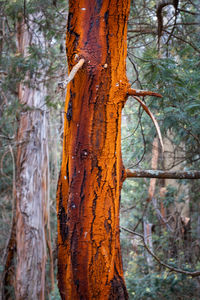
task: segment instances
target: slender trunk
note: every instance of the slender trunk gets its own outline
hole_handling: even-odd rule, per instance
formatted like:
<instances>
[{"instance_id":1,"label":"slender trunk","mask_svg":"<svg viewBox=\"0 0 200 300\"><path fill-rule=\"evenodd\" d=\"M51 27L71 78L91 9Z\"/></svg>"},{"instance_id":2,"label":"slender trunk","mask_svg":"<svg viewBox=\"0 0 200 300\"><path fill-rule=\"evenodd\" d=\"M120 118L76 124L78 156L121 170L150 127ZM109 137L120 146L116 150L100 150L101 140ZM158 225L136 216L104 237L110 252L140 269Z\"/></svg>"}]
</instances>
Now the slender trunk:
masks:
<instances>
[{"instance_id":1,"label":"slender trunk","mask_svg":"<svg viewBox=\"0 0 200 300\"><path fill-rule=\"evenodd\" d=\"M124 174L121 156L121 112L126 99L128 84L126 74L126 57L127 47L126 42L127 22L129 11L129 0L91 1L70 1L69 2L69 14L67 34L67 51L69 72L80 58L84 58L85 62L82 68L78 72L68 88L65 109L65 117L63 155L60 177L58 184L57 199L58 221L58 277L59 287L62 299L127 299L128 297L123 277L119 233L119 215L120 195Z\"/></svg>"},{"instance_id":2,"label":"slender trunk","mask_svg":"<svg viewBox=\"0 0 200 300\"><path fill-rule=\"evenodd\" d=\"M152 251L150 252L154 252L153 249L152 232L152 224L148 222L144 221L143 223L144 233L144 240L146 244L149 248ZM150 253L146 251L146 253L147 263L150 273L154 265L153 258L150 254Z\"/></svg>"},{"instance_id":3,"label":"slender trunk","mask_svg":"<svg viewBox=\"0 0 200 300\"><path fill-rule=\"evenodd\" d=\"M21 111L17 138L18 146L16 167L17 165L16 204L17 225L16 223L17 250L16 294L16 299L44 299L45 275L46 251L45 230L46 206L48 198L47 192L48 190L48 158L47 135L47 119L46 112L39 107L44 108L46 90L43 83L37 84L28 72L25 79L29 84L20 83L19 88L19 100L25 109ZM28 55L28 47L33 43L37 45L37 41L43 42L44 39L40 31L35 40L28 28L31 25L32 32L37 29L32 22L28 27L23 18L18 24L17 32L18 34L18 50L20 54L26 58Z\"/></svg>"}]
</instances>

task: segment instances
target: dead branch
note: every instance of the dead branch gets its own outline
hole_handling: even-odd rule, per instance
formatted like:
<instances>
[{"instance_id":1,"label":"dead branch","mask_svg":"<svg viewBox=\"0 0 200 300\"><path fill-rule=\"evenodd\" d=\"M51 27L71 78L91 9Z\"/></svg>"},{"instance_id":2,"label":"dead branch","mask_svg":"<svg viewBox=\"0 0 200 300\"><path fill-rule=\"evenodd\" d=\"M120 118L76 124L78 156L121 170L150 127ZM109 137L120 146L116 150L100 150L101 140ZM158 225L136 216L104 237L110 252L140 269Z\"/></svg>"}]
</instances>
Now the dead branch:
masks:
<instances>
[{"instance_id":1,"label":"dead branch","mask_svg":"<svg viewBox=\"0 0 200 300\"><path fill-rule=\"evenodd\" d=\"M158 30L157 28L158 34L158 49L160 46L160 39L162 35L163 29L163 17L162 12L163 8L169 5L173 5L175 10L175 14L177 14L178 4L179 0L161 0L160 2L159 0L157 7L156 12L158 24Z\"/></svg>"},{"instance_id":2,"label":"dead branch","mask_svg":"<svg viewBox=\"0 0 200 300\"><path fill-rule=\"evenodd\" d=\"M78 71L83 65L85 61L83 58L81 59L80 59L78 63L73 67L70 73L65 81L61 82L58 83L58 87L57 90L60 91L58 90L62 90L66 89L67 86L70 81L72 81Z\"/></svg>"},{"instance_id":3,"label":"dead branch","mask_svg":"<svg viewBox=\"0 0 200 300\"><path fill-rule=\"evenodd\" d=\"M187 40L180 36L174 35L176 34L171 33L168 31L164 29L162 30L168 34L172 34L170 35L172 36L178 40L182 41L182 42L187 44L191 46L193 49L199 53L200 53L200 51L198 47L193 43Z\"/></svg>"},{"instance_id":4,"label":"dead branch","mask_svg":"<svg viewBox=\"0 0 200 300\"><path fill-rule=\"evenodd\" d=\"M154 170L141 170L137 169L133 170L127 169L126 172L126 178L151 178L170 179L200 179L200 171L192 170L194 171L172 171Z\"/></svg>"},{"instance_id":5,"label":"dead branch","mask_svg":"<svg viewBox=\"0 0 200 300\"><path fill-rule=\"evenodd\" d=\"M129 233L140 237L144 246L147 251L159 264L168 269L171 271L182 274L193 277L197 277L200 276L200 271L195 271L193 272L187 271L173 267L161 261L150 249L146 243L143 235L136 232L128 229L121 226L120 227L120 228Z\"/></svg>"},{"instance_id":6,"label":"dead branch","mask_svg":"<svg viewBox=\"0 0 200 300\"><path fill-rule=\"evenodd\" d=\"M179 12L183 12L194 15L195 16L199 16L200 14L200 13L196 12L192 12L181 8L180 10L179 8L177 9Z\"/></svg>"},{"instance_id":7,"label":"dead branch","mask_svg":"<svg viewBox=\"0 0 200 300\"><path fill-rule=\"evenodd\" d=\"M127 94L131 96L153 96L162 98L162 95L158 93L150 91L143 90L131 89L132 88L128 89Z\"/></svg>"},{"instance_id":8,"label":"dead branch","mask_svg":"<svg viewBox=\"0 0 200 300\"><path fill-rule=\"evenodd\" d=\"M173 0L162 0L158 2L156 13L158 22L158 38L160 38L162 34L163 28L163 22L162 9L166 6L175 4Z\"/></svg>"},{"instance_id":9,"label":"dead branch","mask_svg":"<svg viewBox=\"0 0 200 300\"><path fill-rule=\"evenodd\" d=\"M164 151L164 146L161 133L158 123L154 116L147 106L139 97L133 96L141 105L145 111L150 117L152 120L156 128L157 133L159 138L162 150L163 153Z\"/></svg>"}]
</instances>

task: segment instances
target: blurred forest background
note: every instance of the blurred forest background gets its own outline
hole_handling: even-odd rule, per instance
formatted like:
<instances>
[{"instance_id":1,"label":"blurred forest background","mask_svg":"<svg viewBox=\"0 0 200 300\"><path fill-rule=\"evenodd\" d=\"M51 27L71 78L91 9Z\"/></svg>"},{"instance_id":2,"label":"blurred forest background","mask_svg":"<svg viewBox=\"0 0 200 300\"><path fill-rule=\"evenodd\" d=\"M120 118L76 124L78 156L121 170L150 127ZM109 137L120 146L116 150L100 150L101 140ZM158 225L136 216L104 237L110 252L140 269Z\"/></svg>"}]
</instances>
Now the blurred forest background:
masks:
<instances>
[{"instance_id":1,"label":"blurred forest background","mask_svg":"<svg viewBox=\"0 0 200 300\"><path fill-rule=\"evenodd\" d=\"M57 287L56 276L56 190L61 160L65 91L58 91L58 83L66 79L67 69L65 38L68 10L67 1L45 0L10 0L0 2L0 175L0 253L1 289L2 299L14 299L16 260L16 251L15 236L10 244L16 208L17 151L20 146L17 132L20 120L24 114L39 111L45 116L48 125L44 139L48 149L47 161L48 165L47 199L46 206L47 220L45 224L45 234L48 258L46 268L45 299L60 299ZM122 140L123 160L127 169L156 169L178 171L199 170L200 164L200 0L165 1L146 0L131 1L131 10L129 19L128 38L127 74L133 88L138 89L157 91L162 94L164 98L145 97L145 102L158 121L163 136L165 151L162 153L154 126L150 118L133 98L128 99L124 109L122 124ZM200 189L199 180L150 179L128 179L124 182L121 200L121 242L125 277L130 299L199 299L200 291L200 277L192 276L192 272L200 270ZM20 100L19 88L21 84L33 91L40 91L42 100L34 107ZM26 54L19 50L19 25L22 18L30 25L29 31L31 36ZM32 137L27 134L27 139Z\"/></svg>"}]
</instances>

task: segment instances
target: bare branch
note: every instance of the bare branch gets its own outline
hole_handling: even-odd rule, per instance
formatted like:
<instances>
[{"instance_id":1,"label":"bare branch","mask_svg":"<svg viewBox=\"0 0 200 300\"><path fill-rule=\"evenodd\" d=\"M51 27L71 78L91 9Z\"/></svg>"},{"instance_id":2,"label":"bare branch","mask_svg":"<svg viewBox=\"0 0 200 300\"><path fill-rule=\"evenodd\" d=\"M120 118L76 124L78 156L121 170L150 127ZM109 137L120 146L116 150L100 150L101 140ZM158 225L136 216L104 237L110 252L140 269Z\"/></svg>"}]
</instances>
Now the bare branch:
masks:
<instances>
[{"instance_id":1,"label":"bare branch","mask_svg":"<svg viewBox=\"0 0 200 300\"><path fill-rule=\"evenodd\" d=\"M58 87L57 90L60 91L58 90L62 90L66 89L67 86L70 81L72 81L78 71L83 65L85 61L83 58L81 59L80 59L78 63L73 67L70 73L65 81L61 82L58 83Z\"/></svg>"},{"instance_id":2,"label":"bare branch","mask_svg":"<svg viewBox=\"0 0 200 300\"><path fill-rule=\"evenodd\" d=\"M180 8L176 9L180 12L183 12L197 16L200 15L200 13L196 12L192 12L184 9L178 9Z\"/></svg>"},{"instance_id":3,"label":"bare branch","mask_svg":"<svg viewBox=\"0 0 200 300\"><path fill-rule=\"evenodd\" d=\"M158 2L156 13L158 21L158 38L159 36L159 39L162 34L163 26L163 22L162 9L166 6L170 5L174 5L174 1L172 0L162 0Z\"/></svg>"},{"instance_id":4,"label":"bare branch","mask_svg":"<svg viewBox=\"0 0 200 300\"><path fill-rule=\"evenodd\" d=\"M200 271L195 271L193 272L187 271L173 267L163 262L153 253L145 242L144 236L143 235L136 232L128 229L121 226L120 227L120 228L129 233L140 237L142 241L145 248L148 252L159 264L168 269L171 271L175 271L174 272L187 275L187 276L196 277L200 276Z\"/></svg>"},{"instance_id":5,"label":"bare branch","mask_svg":"<svg viewBox=\"0 0 200 300\"><path fill-rule=\"evenodd\" d=\"M160 47L160 39L162 35L163 29L163 17L162 12L163 8L169 5L173 5L175 10L175 15L177 15L177 12L179 0L162 0L158 2L156 13L158 22L158 50Z\"/></svg>"},{"instance_id":6,"label":"bare branch","mask_svg":"<svg viewBox=\"0 0 200 300\"><path fill-rule=\"evenodd\" d=\"M152 120L156 128L156 132L157 131L161 146L162 150L163 153L164 151L164 146L161 133L158 123L154 116L147 106L139 97L133 96L141 105L145 111L150 117Z\"/></svg>"},{"instance_id":7,"label":"bare branch","mask_svg":"<svg viewBox=\"0 0 200 300\"><path fill-rule=\"evenodd\" d=\"M182 42L187 44L191 46L193 49L199 53L200 53L200 51L198 47L193 43L189 41L188 41L182 37L176 35L172 33L171 33L168 31L164 29L162 30L168 34L172 34L170 35L172 36L178 40L182 41Z\"/></svg>"},{"instance_id":8,"label":"bare branch","mask_svg":"<svg viewBox=\"0 0 200 300\"><path fill-rule=\"evenodd\" d=\"M153 96L162 98L162 95L158 93L150 91L143 90L131 89L132 88L128 89L127 94L131 96Z\"/></svg>"},{"instance_id":9,"label":"bare branch","mask_svg":"<svg viewBox=\"0 0 200 300\"><path fill-rule=\"evenodd\" d=\"M126 172L126 178L149 178L172 179L200 179L200 171L195 171L197 170L191 171L172 171L154 170L138 170L140 169L131 170L127 169Z\"/></svg>"}]
</instances>

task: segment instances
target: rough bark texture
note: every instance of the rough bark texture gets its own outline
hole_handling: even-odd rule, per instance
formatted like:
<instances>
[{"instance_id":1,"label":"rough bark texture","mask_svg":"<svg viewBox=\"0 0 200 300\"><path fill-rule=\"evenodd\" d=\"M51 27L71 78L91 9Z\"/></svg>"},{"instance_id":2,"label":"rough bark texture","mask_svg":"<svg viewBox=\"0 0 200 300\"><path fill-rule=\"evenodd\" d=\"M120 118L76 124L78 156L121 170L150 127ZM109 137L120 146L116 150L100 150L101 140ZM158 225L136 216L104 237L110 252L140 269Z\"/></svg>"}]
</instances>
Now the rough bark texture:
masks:
<instances>
[{"instance_id":1,"label":"rough bark texture","mask_svg":"<svg viewBox=\"0 0 200 300\"><path fill-rule=\"evenodd\" d=\"M126 74L126 42L127 22L129 11L129 0L112 0L100 1L80 0L74 1L70 0L69 5L69 14L67 32L67 51L69 71L81 58L85 58L85 63L68 86L65 110L65 117L63 155L60 177L58 184L57 199L58 221L58 276L59 288L62 299L127 299L128 297L123 277L119 235L119 215L120 195L124 174L121 156L121 113L127 94L128 84Z\"/></svg>"},{"instance_id":2,"label":"rough bark texture","mask_svg":"<svg viewBox=\"0 0 200 300\"><path fill-rule=\"evenodd\" d=\"M30 81L30 86L26 84L21 83L19 87L19 100L24 108L20 116L17 140L18 144L16 165L17 167L16 202L16 212L17 222L16 226L17 238L17 263L16 286L16 299L35 299L44 299L45 273L46 253L45 230L45 209L47 201L48 169L47 125L47 119L46 112L40 109L42 106L44 110L45 96L45 88L43 83L36 85L34 79L27 74L25 80ZM35 41L26 24L23 19L18 24L18 52L25 57L28 55L28 47L33 43L37 44L42 39L41 32L37 34L37 38ZM31 22L32 30L36 32L38 27Z\"/></svg>"}]
</instances>

